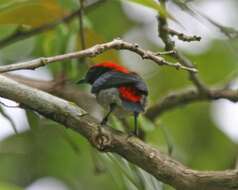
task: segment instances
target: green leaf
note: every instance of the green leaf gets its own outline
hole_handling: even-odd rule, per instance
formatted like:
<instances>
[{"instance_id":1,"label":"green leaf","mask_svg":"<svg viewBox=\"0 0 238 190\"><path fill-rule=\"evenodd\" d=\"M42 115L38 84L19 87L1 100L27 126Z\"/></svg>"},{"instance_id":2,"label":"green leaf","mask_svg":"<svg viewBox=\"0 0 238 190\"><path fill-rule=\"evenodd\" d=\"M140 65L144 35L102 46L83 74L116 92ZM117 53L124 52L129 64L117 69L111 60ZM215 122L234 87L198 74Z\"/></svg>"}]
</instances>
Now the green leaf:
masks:
<instances>
[{"instance_id":1,"label":"green leaf","mask_svg":"<svg viewBox=\"0 0 238 190\"><path fill-rule=\"evenodd\" d=\"M9 24L28 25L34 27L53 21L60 18L64 15L63 10L60 6L56 0L49 0L51 1L45 0L17 0L9 2L7 1L0 2L0 24Z\"/></svg>"},{"instance_id":2,"label":"green leaf","mask_svg":"<svg viewBox=\"0 0 238 190\"><path fill-rule=\"evenodd\" d=\"M98 6L97 8L87 12L87 16L88 20L90 20L92 28L91 29L96 32L96 34L101 36L104 40L108 41L114 39L115 37L124 35L132 26L133 28L133 22L129 20L127 16L125 15L120 3L122 3L118 0L113 0L109 1L105 1L102 6ZM109 17L109 13L110 11L110 15Z\"/></svg>"},{"instance_id":3,"label":"green leaf","mask_svg":"<svg viewBox=\"0 0 238 190\"><path fill-rule=\"evenodd\" d=\"M117 158L117 157L111 154L107 154L108 156L115 165L116 167L117 165L118 170L120 170L123 174L137 189L141 189L139 185L136 180L135 180L133 175L130 174L128 170L125 169L125 165L121 162L121 158Z\"/></svg>"},{"instance_id":4,"label":"green leaf","mask_svg":"<svg viewBox=\"0 0 238 190\"><path fill-rule=\"evenodd\" d=\"M112 123L113 127L119 130L124 131L123 125L122 124L120 120L114 116L112 116L111 119L112 119Z\"/></svg>"},{"instance_id":5,"label":"green leaf","mask_svg":"<svg viewBox=\"0 0 238 190\"><path fill-rule=\"evenodd\" d=\"M8 25L1 25L0 28L0 39L3 39L8 37L9 35L10 34L14 32L15 30L16 32L17 26L18 25L10 24Z\"/></svg>"}]
</instances>

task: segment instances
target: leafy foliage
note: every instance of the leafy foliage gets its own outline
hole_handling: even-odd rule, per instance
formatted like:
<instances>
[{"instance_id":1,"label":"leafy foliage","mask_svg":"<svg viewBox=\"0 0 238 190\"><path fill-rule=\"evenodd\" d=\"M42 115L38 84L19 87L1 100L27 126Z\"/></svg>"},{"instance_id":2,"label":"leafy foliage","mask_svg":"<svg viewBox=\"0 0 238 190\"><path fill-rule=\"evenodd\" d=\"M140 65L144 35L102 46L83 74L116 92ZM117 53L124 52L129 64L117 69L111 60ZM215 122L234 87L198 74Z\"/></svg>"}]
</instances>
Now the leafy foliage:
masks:
<instances>
[{"instance_id":1,"label":"leafy foliage","mask_svg":"<svg viewBox=\"0 0 238 190\"><path fill-rule=\"evenodd\" d=\"M58 124L36 115L33 111L27 109L26 114L30 126L28 130L19 134L14 134L0 141L0 190L21 190L38 179L47 176L52 176L62 181L71 189L113 189L117 190L128 189L158 189L162 187L167 190L172 188L163 185L148 174L115 155L98 153L80 136ZM172 156L194 169L212 169L216 170L232 168L237 154L237 145L219 129L211 116L211 102L200 102L193 104L179 107L160 116L154 124L142 115L139 122L145 134L145 140L164 151L167 151L167 140L164 135L162 125L165 129L173 148ZM163 48L150 40L146 32L147 27L132 20L123 8L123 1L109 0L85 10L84 21L84 33L87 47L110 40L119 36L137 41L148 48L157 51ZM18 30L27 31L53 21L60 19L80 6L77 0L0 0L0 39L4 39ZM40 34L28 39L20 41L0 50L0 64L7 64L27 59L60 54L68 52L81 50L78 16L72 22L59 25L52 30ZM190 87L191 83L188 79L187 73L164 67L162 68L149 62L141 64L141 60L132 56L127 56L116 51L110 51L92 59L88 59L84 62L91 64L110 59L129 66L133 70L138 71L145 78L150 90L149 105L153 105L161 98L168 93ZM231 45L228 39L222 40L214 40L208 48L199 54L186 53L188 57L195 63L199 71L199 76L208 84L223 84L237 68L237 56L224 44ZM81 60L73 60L53 64L47 68L50 75L56 78L62 75L72 81L83 77L87 68L87 64L82 64ZM153 0L129 0L157 11L162 11L160 4ZM126 131L130 130L124 126L122 122L115 118L111 118L112 127ZM126 123L130 126L131 120L127 118ZM237 46L237 41L233 40L233 45ZM85 90L84 86L78 89Z\"/></svg>"},{"instance_id":2,"label":"leafy foliage","mask_svg":"<svg viewBox=\"0 0 238 190\"><path fill-rule=\"evenodd\" d=\"M1 12L0 17L0 24L9 24L24 25L28 25L34 27L44 24L44 23L53 21L63 16L63 10L56 0L46 1L48 0L28 0L20 1L14 0L16 1L7 1L1 2L0 7Z\"/></svg>"}]
</instances>

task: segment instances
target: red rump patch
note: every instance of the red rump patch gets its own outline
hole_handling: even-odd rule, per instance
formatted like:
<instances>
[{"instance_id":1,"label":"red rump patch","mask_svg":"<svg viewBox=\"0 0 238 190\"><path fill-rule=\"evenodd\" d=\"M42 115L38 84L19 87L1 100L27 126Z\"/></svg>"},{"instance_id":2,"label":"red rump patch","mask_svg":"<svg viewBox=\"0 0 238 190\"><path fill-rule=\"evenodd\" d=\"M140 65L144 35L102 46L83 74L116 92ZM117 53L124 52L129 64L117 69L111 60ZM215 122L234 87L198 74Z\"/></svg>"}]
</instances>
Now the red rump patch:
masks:
<instances>
[{"instance_id":1,"label":"red rump patch","mask_svg":"<svg viewBox=\"0 0 238 190\"><path fill-rule=\"evenodd\" d=\"M122 66L110 61L107 61L100 63L93 66L91 67L103 67L111 69L119 72L126 73L130 73L128 69Z\"/></svg>"},{"instance_id":2,"label":"red rump patch","mask_svg":"<svg viewBox=\"0 0 238 190\"><path fill-rule=\"evenodd\" d=\"M130 87L121 86L120 88L119 86L119 92L122 99L133 102L135 103L140 101L141 97L142 96L138 95L134 88Z\"/></svg>"}]
</instances>

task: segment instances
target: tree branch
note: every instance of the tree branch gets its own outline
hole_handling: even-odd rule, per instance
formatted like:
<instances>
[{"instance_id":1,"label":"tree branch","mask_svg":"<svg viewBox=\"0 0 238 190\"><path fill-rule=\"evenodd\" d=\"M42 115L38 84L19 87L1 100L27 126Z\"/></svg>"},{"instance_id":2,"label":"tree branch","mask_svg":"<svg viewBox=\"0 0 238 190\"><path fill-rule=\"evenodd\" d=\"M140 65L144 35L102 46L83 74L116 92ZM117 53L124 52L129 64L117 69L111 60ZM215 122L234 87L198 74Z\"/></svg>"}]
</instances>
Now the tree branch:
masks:
<instances>
[{"instance_id":1,"label":"tree branch","mask_svg":"<svg viewBox=\"0 0 238 190\"><path fill-rule=\"evenodd\" d=\"M106 51L111 49L122 50L128 50L133 52L139 55L144 59L152 60L154 62L159 65L164 65L178 69L186 70L193 73L198 71L194 68L187 67L182 65L178 63L171 63L166 61L155 53L151 51L145 50L141 48L136 44L129 43L119 39L114 39L113 41L101 44L98 44L90 48L81 51L60 55L49 57L43 57L29 61L12 64L3 66L0 66L0 73L17 70L26 69L35 69L39 67L44 66L50 63L51 63L68 59L78 58L89 57L94 57Z\"/></svg>"},{"instance_id":2,"label":"tree branch","mask_svg":"<svg viewBox=\"0 0 238 190\"><path fill-rule=\"evenodd\" d=\"M167 29L168 33L172 36L177 36L178 38L179 39L186 42L199 41L201 40L201 37L199 36L194 35L192 36L185 35L184 33L178 32L172 29L168 28Z\"/></svg>"},{"instance_id":3,"label":"tree branch","mask_svg":"<svg viewBox=\"0 0 238 190\"><path fill-rule=\"evenodd\" d=\"M147 110L146 115L149 119L154 120L160 115L165 112L180 106L191 103L201 101L205 101L221 99L226 99L232 102L238 102L238 91L234 90L226 89L222 88L220 89L209 89L205 92L207 93L202 93L195 89L192 89L181 92L173 93L166 96L159 102L151 107Z\"/></svg>"},{"instance_id":4,"label":"tree branch","mask_svg":"<svg viewBox=\"0 0 238 190\"><path fill-rule=\"evenodd\" d=\"M81 50L84 50L86 47L86 43L84 31L84 18L83 20L84 12L84 2L85 4L84 0L79 0L80 6L79 22L79 34L80 38ZM83 64L81 63L85 64L86 62L86 60L84 56L83 58L82 58L78 60L79 62L80 63ZM79 65L78 63L78 69L80 66L80 64Z\"/></svg>"},{"instance_id":5,"label":"tree branch","mask_svg":"<svg viewBox=\"0 0 238 190\"><path fill-rule=\"evenodd\" d=\"M160 38L161 38L165 45L165 49L166 51L175 50L175 53L170 55L177 60L183 65L187 67L194 68L194 67L190 60L189 60L185 57L177 50L175 48L175 42L171 40L170 36L169 36L167 19L163 16L162 15L158 16L158 29ZM192 72L190 72L190 78L193 83L200 92L205 92L207 91L207 87L206 86L198 77L196 73ZM160 3L164 10L166 10L166 0L160 0Z\"/></svg>"},{"instance_id":6,"label":"tree branch","mask_svg":"<svg viewBox=\"0 0 238 190\"><path fill-rule=\"evenodd\" d=\"M111 128L105 127L99 129L99 125L97 121L86 113L85 111L69 102L46 93L21 84L1 75L0 76L0 96L18 102L25 107L36 111L44 116L62 124L66 127L71 129L79 133L89 140L90 143L102 151L117 153L129 161L137 165L154 176L159 180L171 185L177 189L190 190L234 190L238 188L238 170L216 171L204 171L202 172L189 169L151 146L134 137L128 137L128 135Z\"/></svg>"},{"instance_id":7,"label":"tree branch","mask_svg":"<svg viewBox=\"0 0 238 190\"><path fill-rule=\"evenodd\" d=\"M232 102L238 102L238 91L229 89L221 88L210 88L207 94L201 93L196 89L188 89L180 92L176 92L169 94L164 97L156 104L148 108L145 114L147 118L153 121L154 120L163 113L181 106L192 103L200 101L207 101L211 100L224 99L228 100ZM55 81L46 81L38 80L12 74L5 73L6 74L1 74L16 81L22 84L25 84L34 88L36 88L57 96L76 103L79 106L91 113L94 109L99 109L99 107L94 108L97 105L94 97L82 91L74 85L62 83L56 79Z\"/></svg>"},{"instance_id":8,"label":"tree branch","mask_svg":"<svg viewBox=\"0 0 238 190\"><path fill-rule=\"evenodd\" d=\"M96 102L96 101L95 97L90 94L80 90L76 85L68 84L67 82L57 79L49 81L39 80L33 79L26 77L13 74L6 73L2 74L2 75L14 80L21 84L25 84L26 85L46 92L59 97L75 103L82 108L88 112L92 113L96 110L98 110L101 108Z\"/></svg>"},{"instance_id":9,"label":"tree branch","mask_svg":"<svg viewBox=\"0 0 238 190\"><path fill-rule=\"evenodd\" d=\"M205 101L221 99L225 99L229 100L233 102L237 102L238 100L238 91L221 88L222 89L210 89L205 92L207 93L202 93L195 89L192 89L184 91L183 92L170 94L166 96L158 103L154 105L147 110L146 115L149 119L154 120L160 115L166 111L170 110L183 105L199 101Z\"/></svg>"},{"instance_id":10,"label":"tree branch","mask_svg":"<svg viewBox=\"0 0 238 190\"><path fill-rule=\"evenodd\" d=\"M84 0L79 0L80 6L79 20L79 24L80 30L79 29L80 39L81 45L81 49L85 49L86 47L84 32L84 25L83 21L84 7Z\"/></svg>"}]
</instances>

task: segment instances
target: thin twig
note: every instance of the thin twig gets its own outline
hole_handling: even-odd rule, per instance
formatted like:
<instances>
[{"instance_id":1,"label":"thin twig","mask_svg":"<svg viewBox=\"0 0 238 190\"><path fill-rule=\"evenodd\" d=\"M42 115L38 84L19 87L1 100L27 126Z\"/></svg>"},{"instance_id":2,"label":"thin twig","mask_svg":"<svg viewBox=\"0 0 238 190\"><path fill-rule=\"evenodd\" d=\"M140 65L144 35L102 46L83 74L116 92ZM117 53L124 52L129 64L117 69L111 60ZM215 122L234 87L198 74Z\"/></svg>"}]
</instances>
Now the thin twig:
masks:
<instances>
[{"instance_id":1,"label":"thin twig","mask_svg":"<svg viewBox=\"0 0 238 190\"><path fill-rule=\"evenodd\" d=\"M199 41L201 40L201 37L200 36L192 35L194 36L189 36L183 33L175 31L175 30L168 28L167 29L168 33L172 36L177 36L178 38L179 39L186 42Z\"/></svg>"},{"instance_id":2,"label":"thin twig","mask_svg":"<svg viewBox=\"0 0 238 190\"><path fill-rule=\"evenodd\" d=\"M83 18L84 14L84 0L79 0L80 6L79 22L79 33L81 46L81 50L84 50L86 48L86 44L84 30L84 22ZM81 63L82 64L87 63L84 61L86 61L85 57L83 57L79 59L78 64L79 62L78 66L79 68Z\"/></svg>"},{"instance_id":3,"label":"thin twig","mask_svg":"<svg viewBox=\"0 0 238 190\"><path fill-rule=\"evenodd\" d=\"M81 51L75 52L49 57L43 57L29 61L12 64L3 66L0 66L0 73L12 71L16 70L29 69L35 69L39 67L47 65L54 62L61 61L68 59L80 58L85 57L94 57L106 51L111 49L120 50L128 50L133 52L139 55L144 59L152 60L154 62L159 65L164 65L178 69L186 70L192 73L197 72L196 68L192 68L184 66L179 63L174 63L168 62L163 58L159 56L156 56L154 52L147 50L145 50L139 47L138 44L134 44L127 42L124 41L120 39L115 39L113 41L101 44L98 44L90 48Z\"/></svg>"},{"instance_id":4,"label":"thin twig","mask_svg":"<svg viewBox=\"0 0 238 190\"><path fill-rule=\"evenodd\" d=\"M230 39L230 40L235 39L238 37L238 30L236 28L225 26L215 21L203 13L199 11L196 11L196 13L200 16L204 18L213 25L219 29L221 33L222 33Z\"/></svg>"},{"instance_id":5,"label":"thin twig","mask_svg":"<svg viewBox=\"0 0 238 190\"><path fill-rule=\"evenodd\" d=\"M171 51L158 52L154 55L158 55L161 56L164 55L168 55L175 54L177 52L174 50L169 50Z\"/></svg>"},{"instance_id":6,"label":"thin twig","mask_svg":"<svg viewBox=\"0 0 238 190\"><path fill-rule=\"evenodd\" d=\"M84 32L83 16L84 12L84 0L79 0L80 2L80 6L79 19L80 35L81 48L83 51L86 47Z\"/></svg>"}]
</instances>

